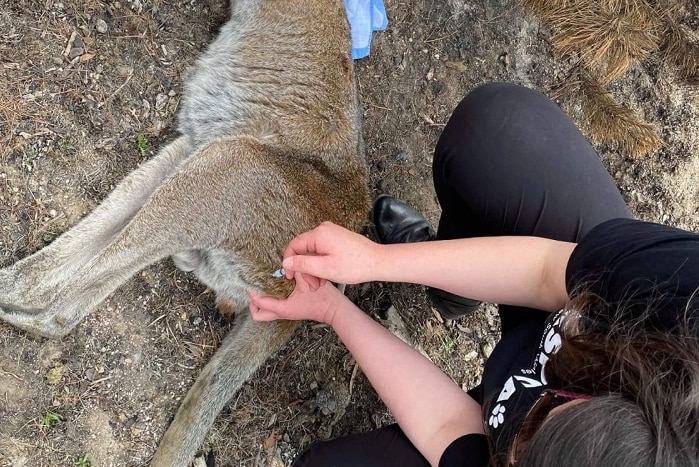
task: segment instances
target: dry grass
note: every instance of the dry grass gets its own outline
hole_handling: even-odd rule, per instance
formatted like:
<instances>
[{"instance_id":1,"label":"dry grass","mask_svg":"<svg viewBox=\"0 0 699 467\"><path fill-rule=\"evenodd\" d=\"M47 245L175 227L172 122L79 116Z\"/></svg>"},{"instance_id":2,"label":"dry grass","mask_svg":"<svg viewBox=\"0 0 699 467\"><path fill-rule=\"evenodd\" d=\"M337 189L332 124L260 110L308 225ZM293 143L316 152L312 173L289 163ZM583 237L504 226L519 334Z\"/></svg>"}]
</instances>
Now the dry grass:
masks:
<instances>
[{"instance_id":1,"label":"dry grass","mask_svg":"<svg viewBox=\"0 0 699 467\"><path fill-rule=\"evenodd\" d=\"M653 150L661 146L662 142L655 127L644 120L631 109L619 104L605 88L601 86L599 82L583 71L577 70L569 79L562 82L556 91L556 97L573 95L580 104L584 126L583 130L597 143L601 143L618 146L633 158L637 159L643 157Z\"/></svg>"},{"instance_id":2,"label":"dry grass","mask_svg":"<svg viewBox=\"0 0 699 467\"><path fill-rule=\"evenodd\" d=\"M679 77L684 80L689 84L699 85L699 41L695 35L685 28L678 22L673 19L669 19L666 24L666 32L662 49L663 55L663 61L671 66Z\"/></svg>"},{"instance_id":3,"label":"dry grass","mask_svg":"<svg viewBox=\"0 0 699 467\"><path fill-rule=\"evenodd\" d=\"M577 55L582 63L596 74L601 82L606 85L623 76L631 65L640 61L659 48L661 24L658 14L643 2L628 0L566 2L557 8L551 8L544 14L545 22L553 26L552 41L556 52L561 56Z\"/></svg>"},{"instance_id":4,"label":"dry grass","mask_svg":"<svg viewBox=\"0 0 699 467\"><path fill-rule=\"evenodd\" d=\"M634 158L643 157L661 146L661 141L653 127L627 107L616 102L605 87L625 75L632 66L648 63L657 59L689 87L699 86L699 43L693 33L683 25L689 13L689 1L680 0L522 0L523 5L552 30L551 39L554 51L560 57L572 60L580 71L572 73L570 81L560 85L557 95L577 95L592 139L599 142L616 143Z\"/></svg>"}]
</instances>

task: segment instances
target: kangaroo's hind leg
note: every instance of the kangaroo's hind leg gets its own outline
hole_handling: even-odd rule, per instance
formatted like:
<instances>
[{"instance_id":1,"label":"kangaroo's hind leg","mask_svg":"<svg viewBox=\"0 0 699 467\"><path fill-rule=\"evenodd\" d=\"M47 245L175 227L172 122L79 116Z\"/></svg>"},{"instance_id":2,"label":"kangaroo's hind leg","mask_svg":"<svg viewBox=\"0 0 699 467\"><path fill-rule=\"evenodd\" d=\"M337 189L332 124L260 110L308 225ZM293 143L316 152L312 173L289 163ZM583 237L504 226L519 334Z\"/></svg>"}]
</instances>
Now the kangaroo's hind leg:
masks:
<instances>
[{"instance_id":1,"label":"kangaroo's hind leg","mask_svg":"<svg viewBox=\"0 0 699 467\"><path fill-rule=\"evenodd\" d=\"M158 155L129 174L94 211L43 249L11 266L0 270L0 312L14 310L28 316L41 312L56 297L56 293L92 259L115 239L163 182L176 171L178 166L187 158L191 151L188 138L182 136L161 150Z\"/></svg>"},{"instance_id":2,"label":"kangaroo's hind leg","mask_svg":"<svg viewBox=\"0 0 699 467\"><path fill-rule=\"evenodd\" d=\"M66 334L98 304L124 282L141 269L163 258L182 252L211 248L223 242L230 233L231 219L239 218L247 212L247 206L236 204L233 198L220 195L231 186L230 181L240 177L235 167L225 168L227 153L205 150L194 155L163 183L121 230L101 249L72 274L63 276L59 282L55 280L47 285L41 284L41 275L32 279L47 293L48 300L41 309L26 309L13 303L2 302L0 319L23 329L48 337L59 337Z\"/></svg>"}]
</instances>

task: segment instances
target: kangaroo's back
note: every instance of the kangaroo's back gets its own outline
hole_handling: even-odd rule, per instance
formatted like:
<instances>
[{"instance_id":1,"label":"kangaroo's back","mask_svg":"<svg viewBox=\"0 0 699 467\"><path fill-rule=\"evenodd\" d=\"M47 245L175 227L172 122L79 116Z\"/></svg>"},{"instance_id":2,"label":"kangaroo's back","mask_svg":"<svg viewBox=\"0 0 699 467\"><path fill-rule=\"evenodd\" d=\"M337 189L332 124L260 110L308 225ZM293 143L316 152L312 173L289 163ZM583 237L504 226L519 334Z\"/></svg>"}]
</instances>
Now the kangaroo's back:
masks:
<instances>
[{"instance_id":1,"label":"kangaroo's back","mask_svg":"<svg viewBox=\"0 0 699 467\"><path fill-rule=\"evenodd\" d=\"M185 95L180 113L180 130L198 146L214 139L257 132L257 136L272 138L303 152L322 154L327 164L348 170L357 163L357 145L360 140L359 109L352 61L349 54L349 29L341 0L242 0L231 2L231 18L205 53L196 63L187 81Z\"/></svg>"}]
</instances>

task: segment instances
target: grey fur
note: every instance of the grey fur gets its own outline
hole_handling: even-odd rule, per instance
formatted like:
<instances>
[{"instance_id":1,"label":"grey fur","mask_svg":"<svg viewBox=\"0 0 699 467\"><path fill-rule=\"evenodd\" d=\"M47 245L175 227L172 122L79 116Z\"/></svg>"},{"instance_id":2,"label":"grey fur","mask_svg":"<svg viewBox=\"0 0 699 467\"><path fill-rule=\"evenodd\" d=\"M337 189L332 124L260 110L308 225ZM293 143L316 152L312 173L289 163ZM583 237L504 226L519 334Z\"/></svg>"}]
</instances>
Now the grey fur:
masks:
<instances>
[{"instance_id":1,"label":"grey fur","mask_svg":"<svg viewBox=\"0 0 699 467\"><path fill-rule=\"evenodd\" d=\"M349 48L349 33L341 0L240 0L232 2L230 19L190 73L178 119L181 136L160 151L157 156L128 175L94 211L44 249L0 271L0 319L32 333L56 339L68 333L108 295L144 267L169 256L184 270L189 270L216 292L218 303L241 312L236 325L191 388L153 458L151 466L188 466L220 410L269 355L286 342L296 325L290 322L256 323L247 316L247 289L281 297L293 290L293 282L273 278L270 273L279 267L284 246L296 235L327 219L357 231L364 223L369 205L357 94Z\"/></svg>"}]
</instances>

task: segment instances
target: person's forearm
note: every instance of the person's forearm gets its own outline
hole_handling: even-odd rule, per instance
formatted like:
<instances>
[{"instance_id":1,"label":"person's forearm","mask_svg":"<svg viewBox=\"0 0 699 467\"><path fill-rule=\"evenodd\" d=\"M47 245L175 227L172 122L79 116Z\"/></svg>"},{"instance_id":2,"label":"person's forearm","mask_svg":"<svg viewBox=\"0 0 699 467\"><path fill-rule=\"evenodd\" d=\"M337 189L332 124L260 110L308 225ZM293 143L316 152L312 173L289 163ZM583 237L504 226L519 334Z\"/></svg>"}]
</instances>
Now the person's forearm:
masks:
<instances>
[{"instance_id":1,"label":"person's forearm","mask_svg":"<svg viewBox=\"0 0 699 467\"><path fill-rule=\"evenodd\" d=\"M437 465L442 454L451 441L467 433L483 433L480 405L464 392L447 376L426 358L367 316L347 300L334 314L330 324L353 356L406 435L432 465Z\"/></svg>"},{"instance_id":2,"label":"person's forearm","mask_svg":"<svg viewBox=\"0 0 699 467\"><path fill-rule=\"evenodd\" d=\"M565 284L565 271L568 260L575 244L534 237L501 236L390 245L382 245L376 263L375 280L417 283L445 290L459 295L490 302L523 306L553 311L560 309L568 299Z\"/></svg>"}]
</instances>

